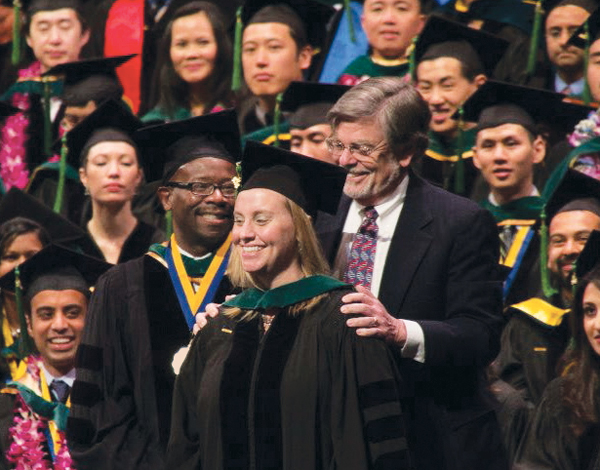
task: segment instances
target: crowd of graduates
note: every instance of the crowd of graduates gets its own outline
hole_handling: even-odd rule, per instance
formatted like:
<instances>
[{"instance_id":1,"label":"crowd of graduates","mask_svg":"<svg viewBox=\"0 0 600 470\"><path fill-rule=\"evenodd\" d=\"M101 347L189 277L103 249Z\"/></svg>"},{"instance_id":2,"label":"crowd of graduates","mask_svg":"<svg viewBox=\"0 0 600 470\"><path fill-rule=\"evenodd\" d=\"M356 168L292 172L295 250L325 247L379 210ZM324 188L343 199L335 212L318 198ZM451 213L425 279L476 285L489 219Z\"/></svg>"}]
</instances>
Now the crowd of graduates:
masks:
<instances>
[{"instance_id":1,"label":"crowd of graduates","mask_svg":"<svg viewBox=\"0 0 600 470\"><path fill-rule=\"evenodd\" d=\"M0 5L0 348L0 468L235 468L600 469L600 114L600 4L595 0L374 0L335 2L327 0L101 0L1 0ZM257 269L258 240L279 243L271 259ZM357 315L344 323L338 315Z\"/></svg>"}]
</instances>

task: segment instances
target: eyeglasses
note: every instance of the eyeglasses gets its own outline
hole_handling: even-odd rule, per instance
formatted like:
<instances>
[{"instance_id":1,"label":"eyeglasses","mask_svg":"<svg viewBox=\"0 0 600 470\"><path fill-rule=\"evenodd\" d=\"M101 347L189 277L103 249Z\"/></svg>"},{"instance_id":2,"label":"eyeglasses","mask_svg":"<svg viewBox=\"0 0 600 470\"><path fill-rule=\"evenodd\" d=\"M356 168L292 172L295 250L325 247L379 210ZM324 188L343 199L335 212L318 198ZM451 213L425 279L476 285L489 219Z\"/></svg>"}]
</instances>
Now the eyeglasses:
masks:
<instances>
[{"instance_id":1,"label":"eyeglasses","mask_svg":"<svg viewBox=\"0 0 600 470\"><path fill-rule=\"evenodd\" d=\"M345 146L341 141L333 139L326 139L327 147L330 153L336 158L341 156L345 149L348 149L351 155L356 157L358 155L364 157L371 155L375 151L384 148L386 144L385 141L380 143L376 145L366 144L360 144L352 143L348 146Z\"/></svg>"},{"instance_id":2,"label":"eyeglasses","mask_svg":"<svg viewBox=\"0 0 600 470\"><path fill-rule=\"evenodd\" d=\"M208 196L214 193L215 189L219 189L222 195L229 198L236 196L236 187L232 184L227 183L225 184L216 184L201 182L192 182L188 183L176 182L166 182L165 186L188 190L195 196Z\"/></svg>"}]
</instances>

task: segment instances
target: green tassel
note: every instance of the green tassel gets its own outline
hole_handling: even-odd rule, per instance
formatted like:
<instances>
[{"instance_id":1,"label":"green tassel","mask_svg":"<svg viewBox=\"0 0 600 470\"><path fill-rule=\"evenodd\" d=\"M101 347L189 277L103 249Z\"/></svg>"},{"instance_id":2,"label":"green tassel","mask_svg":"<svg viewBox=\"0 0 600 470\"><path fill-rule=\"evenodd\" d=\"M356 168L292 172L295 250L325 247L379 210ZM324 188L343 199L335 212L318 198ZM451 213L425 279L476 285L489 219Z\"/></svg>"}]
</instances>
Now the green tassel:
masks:
<instances>
[{"instance_id":1,"label":"green tassel","mask_svg":"<svg viewBox=\"0 0 600 470\"><path fill-rule=\"evenodd\" d=\"M281 104L283 97L283 93L279 93L276 98L276 101L274 113L274 126L275 140L273 145L278 148L280 144L279 139L280 128L281 112Z\"/></svg>"},{"instance_id":2,"label":"green tassel","mask_svg":"<svg viewBox=\"0 0 600 470\"><path fill-rule=\"evenodd\" d=\"M586 106L592 101L591 94L587 77L587 73L589 61L590 39L589 23L587 20L584 24L585 35L586 37L586 42L584 54L584 87L582 95L583 100Z\"/></svg>"},{"instance_id":3,"label":"green tassel","mask_svg":"<svg viewBox=\"0 0 600 470\"><path fill-rule=\"evenodd\" d=\"M416 81L416 44L418 40L418 36L414 36L411 41L409 57L409 75L412 81Z\"/></svg>"},{"instance_id":4,"label":"green tassel","mask_svg":"<svg viewBox=\"0 0 600 470\"><path fill-rule=\"evenodd\" d=\"M353 19L352 10L350 4L350 0L344 0L344 7L347 18L348 27L349 33L350 38L353 43L356 43L356 37L353 23Z\"/></svg>"},{"instance_id":5,"label":"green tassel","mask_svg":"<svg viewBox=\"0 0 600 470\"><path fill-rule=\"evenodd\" d=\"M67 138L65 133L62 138L61 155L59 163L59 175L57 189L53 209L54 213L60 214L62 210L66 177L68 148L67 145Z\"/></svg>"},{"instance_id":6,"label":"green tassel","mask_svg":"<svg viewBox=\"0 0 600 470\"><path fill-rule=\"evenodd\" d=\"M43 83L44 94L43 98L44 108L44 127L43 131L44 143L44 154L48 157L50 157L52 152L51 148L52 144L52 134L51 111L50 96L51 90L49 81L47 77L42 77Z\"/></svg>"},{"instance_id":7,"label":"green tassel","mask_svg":"<svg viewBox=\"0 0 600 470\"><path fill-rule=\"evenodd\" d=\"M21 359L31 354L34 350L32 341L28 333L23 304L23 294L19 268L18 265L15 269L15 294L16 306L20 324L21 331L20 334L19 350L18 354Z\"/></svg>"},{"instance_id":8,"label":"green tassel","mask_svg":"<svg viewBox=\"0 0 600 470\"><path fill-rule=\"evenodd\" d=\"M542 23L543 12L541 0L538 0L536 3L534 17L534 21L531 38L526 73L531 77L535 73L536 65L537 53L539 44L539 40L541 31Z\"/></svg>"},{"instance_id":9,"label":"green tassel","mask_svg":"<svg viewBox=\"0 0 600 470\"><path fill-rule=\"evenodd\" d=\"M551 286L548 267L548 227L546 221L546 217L545 208L543 208L540 215L541 219L540 236L540 260L541 282L544 295L549 298L556 294L558 291Z\"/></svg>"},{"instance_id":10,"label":"green tassel","mask_svg":"<svg viewBox=\"0 0 600 470\"><path fill-rule=\"evenodd\" d=\"M457 151L458 161L457 159L454 175L454 190L455 194L464 195L465 189L465 166L463 157L464 137L464 130L463 132L464 123L463 119L464 111L461 105L459 109L458 133L457 144Z\"/></svg>"},{"instance_id":11,"label":"green tassel","mask_svg":"<svg viewBox=\"0 0 600 470\"><path fill-rule=\"evenodd\" d=\"M241 86L241 58L242 36L243 27L242 18L242 8L243 7L239 6L236 12L236 20L234 44L233 65L232 83L231 88L234 92L235 91L239 90Z\"/></svg>"},{"instance_id":12,"label":"green tassel","mask_svg":"<svg viewBox=\"0 0 600 470\"><path fill-rule=\"evenodd\" d=\"M20 61L21 57L21 12L22 6L20 0L13 0L13 13L14 11L13 27L12 50L11 61L14 66L18 65Z\"/></svg>"},{"instance_id":13,"label":"green tassel","mask_svg":"<svg viewBox=\"0 0 600 470\"><path fill-rule=\"evenodd\" d=\"M167 211L166 210L165 219L165 230L167 238L169 240L173 232L173 226L172 211L171 210Z\"/></svg>"}]
</instances>

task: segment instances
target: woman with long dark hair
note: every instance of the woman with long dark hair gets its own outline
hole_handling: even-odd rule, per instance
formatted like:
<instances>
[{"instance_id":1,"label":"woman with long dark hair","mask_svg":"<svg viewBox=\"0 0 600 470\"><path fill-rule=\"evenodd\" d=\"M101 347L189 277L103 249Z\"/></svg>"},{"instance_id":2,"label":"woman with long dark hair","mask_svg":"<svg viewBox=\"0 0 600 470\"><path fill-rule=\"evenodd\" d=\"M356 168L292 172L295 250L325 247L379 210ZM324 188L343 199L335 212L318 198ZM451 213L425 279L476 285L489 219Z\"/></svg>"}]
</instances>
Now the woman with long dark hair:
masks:
<instances>
[{"instance_id":1,"label":"woman with long dark hair","mask_svg":"<svg viewBox=\"0 0 600 470\"><path fill-rule=\"evenodd\" d=\"M516 460L518 469L533 469L572 470L600 468L600 364L600 262L579 283L570 318L570 325L572 333L572 346L567 352L564 359L565 367L562 376L551 382L545 391Z\"/></svg>"},{"instance_id":2,"label":"woman with long dark hair","mask_svg":"<svg viewBox=\"0 0 600 470\"><path fill-rule=\"evenodd\" d=\"M154 77L152 100L153 109L141 119L146 122L153 121L171 121L180 120L224 109L232 105L230 86L232 67L232 45L223 17L217 6L206 1L193 1L177 9L167 27L159 47L158 62Z\"/></svg>"}]
</instances>

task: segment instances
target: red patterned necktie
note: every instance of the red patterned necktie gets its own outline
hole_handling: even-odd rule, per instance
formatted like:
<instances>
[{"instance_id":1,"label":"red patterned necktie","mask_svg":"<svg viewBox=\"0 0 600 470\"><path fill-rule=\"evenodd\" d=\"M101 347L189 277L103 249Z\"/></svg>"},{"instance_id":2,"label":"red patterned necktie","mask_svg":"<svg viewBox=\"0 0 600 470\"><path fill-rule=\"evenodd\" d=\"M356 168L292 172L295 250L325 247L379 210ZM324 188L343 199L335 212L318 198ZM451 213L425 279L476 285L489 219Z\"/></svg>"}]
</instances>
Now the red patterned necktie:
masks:
<instances>
[{"instance_id":1,"label":"red patterned necktie","mask_svg":"<svg viewBox=\"0 0 600 470\"><path fill-rule=\"evenodd\" d=\"M378 214L374 207L370 206L364 209L365 218L354 238L352 245L347 268L343 280L348 283L356 286L360 285L370 289L372 278L375 258L378 229L376 222Z\"/></svg>"}]
</instances>

